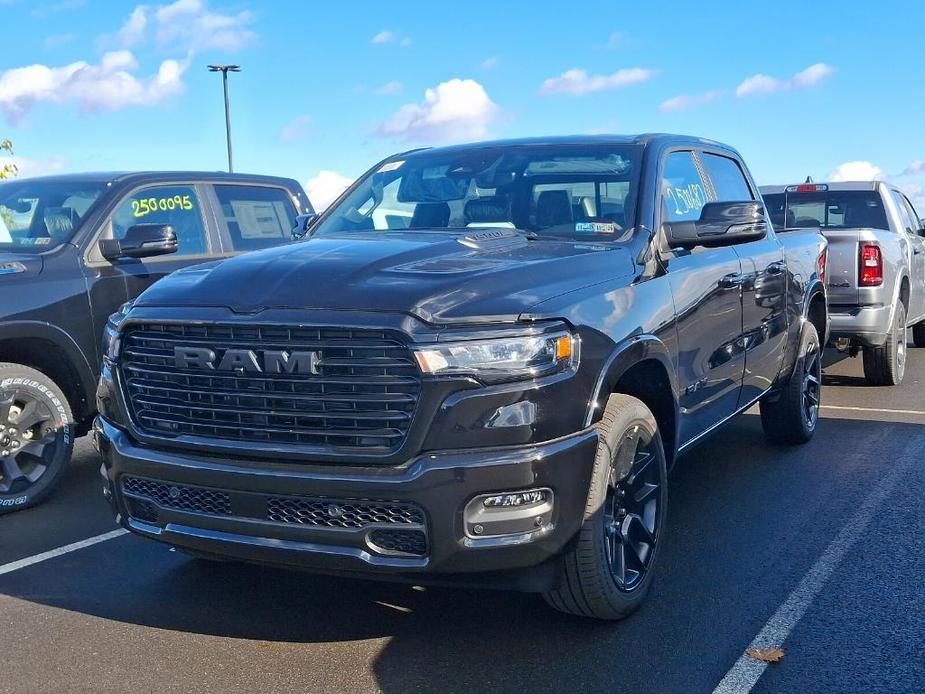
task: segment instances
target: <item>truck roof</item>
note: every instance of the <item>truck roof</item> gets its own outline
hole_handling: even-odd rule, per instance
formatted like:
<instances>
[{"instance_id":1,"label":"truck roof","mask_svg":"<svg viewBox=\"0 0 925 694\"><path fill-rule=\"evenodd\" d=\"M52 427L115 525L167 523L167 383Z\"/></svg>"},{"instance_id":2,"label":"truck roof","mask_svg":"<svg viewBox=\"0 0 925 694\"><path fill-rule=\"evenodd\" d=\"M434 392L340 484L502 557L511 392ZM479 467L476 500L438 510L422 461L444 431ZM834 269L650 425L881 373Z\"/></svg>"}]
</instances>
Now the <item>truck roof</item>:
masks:
<instances>
[{"instance_id":1,"label":"truck roof","mask_svg":"<svg viewBox=\"0 0 925 694\"><path fill-rule=\"evenodd\" d=\"M759 186L759 189L762 194L771 194L784 193L787 188L796 185L825 185L829 191L876 191L883 181L847 181L831 182L819 181L812 184L806 184L802 183L782 185L769 185Z\"/></svg>"},{"instance_id":2,"label":"truck roof","mask_svg":"<svg viewBox=\"0 0 925 694\"><path fill-rule=\"evenodd\" d=\"M393 156L398 157L412 157L419 153L436 154L450 154L489 148L511 148L525 146L564 145L580 145L635 144L639 145L662 144L687 144L712 146L734 151L731 147L722 143L694 136L660 133L645 133L632 135L604 134L535 137L495 140L429 148L414 149Z\"/></svg>"},{"instance_id":3,"label":"truck roof","mask_svg":"<svg viewBox=\"0 0 925 694\"><path fill-rule=\"evenodd\" d=\"M279 182L294 183L294 179L282 177L255 174L231 173L216 171L187 171L175 170L155 171L115 171L64 173L43 176L31 177L27 180L44 181L50 181L100 183L130 183L143 182L148 179L159 181L189 180L214 181L259 181L281 183ZM13 180L26 180L24 177Z\"/></svg>"}]
</instances>

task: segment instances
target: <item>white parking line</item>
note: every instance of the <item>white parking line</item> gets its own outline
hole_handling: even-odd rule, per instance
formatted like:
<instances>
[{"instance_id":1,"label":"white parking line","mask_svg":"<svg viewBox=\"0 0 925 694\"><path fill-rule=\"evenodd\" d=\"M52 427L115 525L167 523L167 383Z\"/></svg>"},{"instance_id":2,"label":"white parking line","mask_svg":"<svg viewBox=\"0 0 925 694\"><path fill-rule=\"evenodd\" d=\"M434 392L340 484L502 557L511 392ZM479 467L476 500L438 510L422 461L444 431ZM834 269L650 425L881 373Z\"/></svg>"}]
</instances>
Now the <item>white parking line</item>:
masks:
<instances>
[{"instance_id":1,"label":"white parking line","mask_svg":"<svg viewBox=\"0 0 925 694\"><path fill-rule=\"evenodd\" d=\"M5 564L0 566L0 576L38 563L118 537L127 533L128 531L121 528L112 531L76 542L29 557Z\"/></svg>"},{"instance_id":2,"label":"white parking line","mask_svg":"<svg viewBox=\"0 0 925 694\"><path fill-rule=\"evenodd\" d=\"M880 408L870 408L846 406L820 405L821 409L829 409L834 410L892 414L904 414L925 416L925 411L900 409Z\"/></svg>"},{"instance_id":3,"label":"white parking line","mask_svg":"<svg viewBox=\"0 0 925 694\"><path fill-rule=\"evenodd\" d=\"M844 557L847 551L862 535L877 509L893 490L915 459L911 455L904 457L898 465L885 475L841 530L758 634L748 647L760 648L781 647L794 628ZM751 659L743 653L714 690L714 694L745 694L751 691L767 667L767 663Z\"/></svg>"}]
</instances>

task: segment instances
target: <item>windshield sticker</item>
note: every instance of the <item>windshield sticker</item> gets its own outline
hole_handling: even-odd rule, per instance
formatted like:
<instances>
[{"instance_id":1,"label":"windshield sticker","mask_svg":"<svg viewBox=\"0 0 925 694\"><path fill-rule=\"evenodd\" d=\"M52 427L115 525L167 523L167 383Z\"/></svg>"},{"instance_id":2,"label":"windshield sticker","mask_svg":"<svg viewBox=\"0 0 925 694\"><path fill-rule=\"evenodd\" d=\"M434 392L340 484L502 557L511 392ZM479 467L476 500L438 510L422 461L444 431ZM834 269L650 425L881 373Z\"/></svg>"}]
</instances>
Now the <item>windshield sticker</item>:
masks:
<instances>
[{"instance_id":1,"label":"windshield sticker","mask_svg":"<svg viewBox=\"0 0 925 694\"><path fill-rule=\"evenodd\" d=\"M405 163L404 160L399 160L385 163L378 169L377 173L382 173L387 172L394 171L398 169Z\"/></svg>"},{"instance_id":2,"label":"windshield sticker","mask_svg":"<svg viewBox=\"0 0 925 694\"><path fill-rule=\"evenodd\" d=\"M189 211L194 209L190 194L182 195L177 194L171 197L153 197L140 199L131 201L133 216L139 218L158 211L172 211L176 210Z\"/></svg>"},{"instance_id":3,"label":"windshield sticker","mask_svg":"<svg viewBox=\"0 0 925 694\"><path fill-rule=\"evenodd\" d=\"M618 228L615 222L577 222L575 225L575 229L576 233L589 233L610 234L614 234Z\"/></svg>"}]
</instances>

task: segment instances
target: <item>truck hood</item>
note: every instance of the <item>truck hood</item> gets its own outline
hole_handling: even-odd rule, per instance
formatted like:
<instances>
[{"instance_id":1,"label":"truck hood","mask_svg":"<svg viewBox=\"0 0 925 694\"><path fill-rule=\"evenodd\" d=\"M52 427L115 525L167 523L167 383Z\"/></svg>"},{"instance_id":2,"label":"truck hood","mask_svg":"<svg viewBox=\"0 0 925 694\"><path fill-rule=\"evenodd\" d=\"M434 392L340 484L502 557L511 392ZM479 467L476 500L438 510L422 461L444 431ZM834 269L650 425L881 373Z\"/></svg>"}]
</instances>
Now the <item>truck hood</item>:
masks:
<instances>
[{"instance_id":1,"label":"truck hood","mask_svg":"<svg viewBox=\"0 0 925 694\"><path fill-rule=\"evenodd\" d=\"M40 255L20 254L0 251L0 282L15 281L22 278L38 275L42 271L43 265L43 260Z\"/></svg>"},{"instance_id":2,"label":"truck hood","mask_svg":"<svg viewBox=\"0 0 925 694\"><path fill-rule=\"evenodd\" d=\"M254 313L266 309L302 309L384 311L409 313L429 322L478 322L515 319L524 311L542 301L608 279L633 275L634 266L629 249L614 243L543 240L531 240L511 230L492 229L457 235L444 232L361 232L316 238L179 271L152 286L136 301L138 306L221 306L240 313Z\"/></svg>"}]
</instances>

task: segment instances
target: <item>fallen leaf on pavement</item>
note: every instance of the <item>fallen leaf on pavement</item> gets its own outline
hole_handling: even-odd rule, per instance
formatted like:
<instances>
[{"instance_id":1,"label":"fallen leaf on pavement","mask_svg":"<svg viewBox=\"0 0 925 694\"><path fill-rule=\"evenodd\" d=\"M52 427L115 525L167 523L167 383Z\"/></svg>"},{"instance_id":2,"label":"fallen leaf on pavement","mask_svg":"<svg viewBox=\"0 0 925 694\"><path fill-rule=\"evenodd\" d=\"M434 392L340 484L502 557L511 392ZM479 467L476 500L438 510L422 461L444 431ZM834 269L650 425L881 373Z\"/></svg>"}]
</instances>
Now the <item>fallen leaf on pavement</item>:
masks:
<instances>
[{"instance_id":1,"label":"fallen leaf on pavement","mask_svg":"<svg viewBox=\"0 0 925 694\"><path fill-rule=\"evenodd\" d=\"M746 655L753 659L769 663L774 663L778 662L784 657L785 653L783 649L776 647L764 648L766 649L751 647L746 650Z\"/></svg>"}]
</instances>

